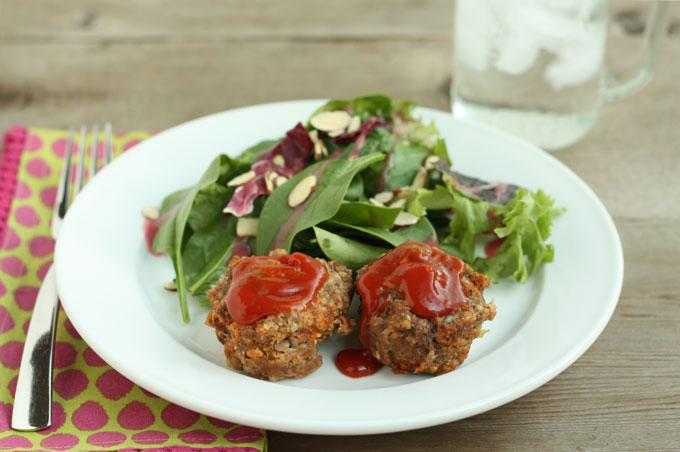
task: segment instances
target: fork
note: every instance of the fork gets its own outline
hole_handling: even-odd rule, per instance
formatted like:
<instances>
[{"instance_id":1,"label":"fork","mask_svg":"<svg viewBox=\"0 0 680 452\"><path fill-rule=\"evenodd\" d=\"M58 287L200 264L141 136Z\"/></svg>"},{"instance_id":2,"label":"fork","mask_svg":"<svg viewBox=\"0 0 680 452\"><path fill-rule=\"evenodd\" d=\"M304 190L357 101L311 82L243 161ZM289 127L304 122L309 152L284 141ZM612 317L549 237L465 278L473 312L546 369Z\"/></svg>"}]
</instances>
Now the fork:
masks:
<instances>
[{"instance_id":1,"label":"fork","mask_svg":"<svg viewBox=\"0 0 680 452\"><path fill-rule=\"evenodd\" d=\"M29 326L21 360L14 401L11 426L13 430L26 431L40 430L50 427L52 420L52 379L54 346L59 305L54 265L47 272L39 291ZM51 222L51 234L55 241L58 237L62 222L72 199L78 195L84 184L84 173L87 132L86 126L81 126L75 178L75 184L72 189L71 162L76 144L75 129L70 130L67 149L57 191L56 203ZM90 166L88 170L91 178L97 173L98 160L99 126L94 126L92 133L92 144L90 148ZM112 156L112 126L108 123L104 126L105 138L105 153L102 167L110 163Z\"/></svg>"}]
</instances>

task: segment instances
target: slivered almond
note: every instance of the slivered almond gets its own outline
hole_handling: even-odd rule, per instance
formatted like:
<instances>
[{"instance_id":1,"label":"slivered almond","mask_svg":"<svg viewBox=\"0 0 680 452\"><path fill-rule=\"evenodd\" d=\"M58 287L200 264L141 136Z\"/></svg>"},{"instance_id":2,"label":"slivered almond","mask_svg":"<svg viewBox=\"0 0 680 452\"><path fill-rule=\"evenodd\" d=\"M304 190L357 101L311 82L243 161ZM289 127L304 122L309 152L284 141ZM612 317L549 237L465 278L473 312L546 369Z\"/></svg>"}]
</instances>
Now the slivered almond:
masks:
<instances>
[{"instance_id":1,"label":"slivered almond","mask_svg":"<svg viewBox=\"0 0 680 452\"><path fill-rule=\"evenodd\" d=\"M389 207L395 208L404 207L406 204L406 199L404 198L399 198L390 204Z\"/></svg>"},{"instance_id":2,"label":"slivered almond","mask_svg":"<svg viewBox=\"0 0 680 452\"><path fill-rule=\"evenodd\" d=\"M276 165L281 167L285 167L286 161L285 163L285 159L281 154L277 154L272 158L272 162Z\"/></svg>"},{"instance_id":3,"label":"slivered almond","mask_svg":"<svg viewBox=\"0 0 680 452\"><path fill-rule=\"evenodd\" d=\"M280 174L275 180L275 184L277 188L282 185L289 180L288 179L286 176L281 176Z\"/></svg>"},{"instance_id":4,"label":"slivered almond","mask_svg":"<svg viewBox=\"0 0 680 452\"><path fill-rule=\"evenodd\" d=\"M314 154L315 160L320 160L324 156L328 155L326 148L322 140L318 136L318 130L314 130L309 133L310 138L314 145Z\"/></svg>"},{"instance_id":5,"label":"slivered almond","mask_svg":"<svg viewBox=\"0 0 680 452\"><path fill-rule=\"evenodd\" d=\"M177 290L177 286L176 282L172 281L169 281L165 283L163 287L166 290L171 291L175 291Z\"/></svg>"},{"instance_id":6,"label":"slivered almond","mask_svg":"<svg viewBox=\"0 0 680 452\"><path fill-rule=\"evenodd\" d=\"M318 114L311 118L310 122L313 127L319 130L326 132L335 131L340 129L344 129L349 125L351 118L349 114L344 111L334 111L330 112L326 111Z\"/></svg>"},{"instance_id":7,"label":"slivered almond","mask_svg":"<svg viewBox=\"0 0 680 452\"><path fill-rule=\"evenodd\" d=\"M154 220L159 218L160 214L160 210L157 207L153 206L147 206L142 209L142 213L144 217L150 220Z\"/></svg>"},{"instance_id":8,"label":"slivered almond","mask_svg":"<svg viewBox=\"0 0 680 452\"><path fill-rule=\"evenodd\" d=\"M356 132L360 129L361 125L361 118L358 116L353 116L350 121L347 128L347 133L352 133Z\"/></svg>"},{"instance_id":9,"label":"slivered almond","mask_svg":"<svg viewBox=\"0 0 680 452\"><path fill-rule=\"evenodd\" d=\"M314 154L315 160L320 160L322 157L327 155L327 151L325 146L323 142L319 140L315 143L314 144Z\"/></svg>"},{"instance_id":10,"label":"slivered almond","mask_svg":"<svg viewBox=\"0 0 680 452\"><path fill-rule=\"evenodd\" d=\"M288 198L288 202L289 206L294 208L305 202L315 188L317 184L317 177L314 175L309 175L301 180L290 192Z\"/></svg>"},{"instance_id":11,"label":"slivered almond","mask_svg":"<svg viewBox=\"0 0 680 452\"><path fill-rule=\"evenodd\" d=\"M376 206L384 207L384 203L383 203L379 201L375 198L369 198L369 203Z\"/></svg>"},{"instance_id":12,"label":"slivered almond","mask_svg":"<svg viewBox=\"0 0 680 452\"><path fill-rule=\"evenodd\" d=\"M266 188L269 192L273 192L276 187L275 181L278 176L278 174L274 171L265 171L264 179Z\"/></svg>"},{"instance_id":13,"label":"slivered almond","mask_svg":"<svg viewBox=\"0 0 680 452\"><path fill-rule=\"evenodd\" d=\"M258 226L258 218L238 218L236 226L237 236L242 237L252 237L256 235Z\"/></svg>"},{"instance_id":14,"label":"slivered almond","mask_svg":"<svg viewBox=\"0 0 680 452\"><path fill-rule=\"evenodd\" d=\"M429 171L434 170L435 168L435 164L441 159L439 156L431 155L425 159L424 164L424 168Z\"/></svg>"},{"instance_id":15,"label":"slivered almond","mask_svg":"<svg viewBox=\"0 0 680 452\"><path fill-rule=\"evenodd\" d=\"M412 189L416 189L425 187L427 180L428 176L428 172L424 169L426 168L421 168L418 172L413 181L411 187Z\"/></svg>"},{"instance_id":16,"label":"slivered almond","mask_svg":"<svg viewBox=\"0 0 680 452\"><path fill-rule=\"evenodd\" d=\"M394 224L397 226L408 226L416 224L418 221L418 217L414 215L403 211L398 214Z\"/></svg>"},{"instance_id":17,"label":"slivered almond","mask_svg":"<svg viewBox=\"0 0 680 452\"><path fill-rule=\"evenodd\" d=\"M393 193L390 191L385 191L383 192L377 193L374 197L376 200L384 204L392 200L394 197Z\"/></svg>"},{"instance_id":18,"label":"slivered almond","mask_svg":"<svg viewBox=\"0 0 680 452\"><path fill-rule=\"evenodd\" d=\"M237 176L228 182L227 185L231 187L238 186L242 185L252 180L256 177L256 173L254 171L250 170L250 171L244 173Z\"/></svg>"}]
</instances>

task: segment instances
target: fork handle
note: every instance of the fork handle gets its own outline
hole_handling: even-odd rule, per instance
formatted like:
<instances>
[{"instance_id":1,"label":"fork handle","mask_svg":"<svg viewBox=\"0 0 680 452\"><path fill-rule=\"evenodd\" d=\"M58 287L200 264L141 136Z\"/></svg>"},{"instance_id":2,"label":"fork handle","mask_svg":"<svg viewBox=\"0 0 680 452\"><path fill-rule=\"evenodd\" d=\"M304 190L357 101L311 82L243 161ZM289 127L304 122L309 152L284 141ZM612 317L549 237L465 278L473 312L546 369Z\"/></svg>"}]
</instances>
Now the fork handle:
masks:
<instances>
[{"instance_id":1,"label":"fork handle","mask_svg":"<svg viewBox=\"0 0 680 452\"><path fill-rule=\"evenodd\" d=\"M52 377L54 345L59 303L54 265L48 271L38 294L31 319L23 351L14 401L11 426L14 430L27 431L39 430L49 427L52 422Z\"/></svg>"}]
</instances>

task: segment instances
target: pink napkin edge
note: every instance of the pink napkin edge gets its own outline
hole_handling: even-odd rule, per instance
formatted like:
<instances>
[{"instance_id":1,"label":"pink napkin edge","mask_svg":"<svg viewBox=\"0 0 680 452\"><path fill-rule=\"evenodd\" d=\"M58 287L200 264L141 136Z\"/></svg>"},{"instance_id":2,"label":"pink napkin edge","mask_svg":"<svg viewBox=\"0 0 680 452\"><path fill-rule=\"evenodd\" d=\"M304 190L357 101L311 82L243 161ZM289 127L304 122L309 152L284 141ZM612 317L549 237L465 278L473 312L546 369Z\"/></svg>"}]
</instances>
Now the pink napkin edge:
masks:
<instances>
[{"instance_id":1,"label":"pink napkin edge","mask_svg":"<svg viewBox=\"0 0 680 452\"><path fill-rule=\"evenodd\" d=\"M17 173L28 134L28 127L19 125L11 128L3 134L2 151L0 155L0 249L4 241L7 223L13 200L15 196L17 184ZM238 446L199 448L188 446L168 446L160 448L133 448L121 449L117 452L251 452L260 452L257 448ZM262 451L268 450L266 438Z\"/></svg>"},{"instance_id":2,"label":"pink napkin edge","mask_svg":"<svg viewBox=\"0 0 680 452\"><path fill-rule=\"evenodd\" d=\"M4 238L8 217L15 194L17 182L17 172L28 132L26 126L15 126L8 130L4 135L2 148L3 150L0 161L0 244L4 243Z\"/></svg>"}]
</instances>

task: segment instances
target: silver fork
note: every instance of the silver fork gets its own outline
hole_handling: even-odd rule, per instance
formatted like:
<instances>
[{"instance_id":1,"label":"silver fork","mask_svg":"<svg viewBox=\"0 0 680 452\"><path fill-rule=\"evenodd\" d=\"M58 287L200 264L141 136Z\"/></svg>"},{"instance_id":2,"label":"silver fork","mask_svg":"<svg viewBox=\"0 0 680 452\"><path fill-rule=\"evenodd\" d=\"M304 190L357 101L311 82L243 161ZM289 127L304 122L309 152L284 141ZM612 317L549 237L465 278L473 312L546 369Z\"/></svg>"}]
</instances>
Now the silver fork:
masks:
<instances>
[{"instance_id":1,"label":"silver fork","mask_svg":"<svg viewBox=\"0 0 680 452\"><path fill-rule=\"evenodd\" d=\"M50 426L52 422L52 379L54 344L59 306L54 265L47 272L38 294L27 334L20 366L14 401L11 426L14 430L27 431L41 430ZM88 149L86 145L87 129L84 125L80 127L79 149L76 170L75 185L71 191L71 163L76 142L75 130L71 129L57 193L56 203L51 222L51 235L56 241L63 220L71 201L79 194L84 182L84 157ZM94 125L92 133L93 138L90 153L91 157L89 170L90 178L96 174L98 163L98 147L99 127ZM111 125L107 123L104 128L105 134L105 155L102 167L110 163L112 156Z\"/></svg>"}]
</instances>

